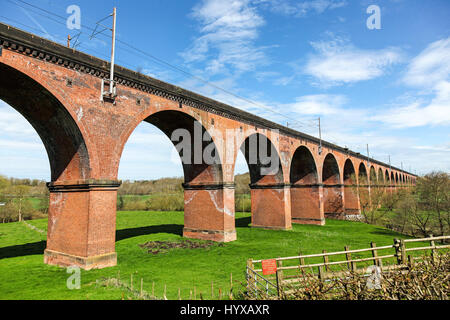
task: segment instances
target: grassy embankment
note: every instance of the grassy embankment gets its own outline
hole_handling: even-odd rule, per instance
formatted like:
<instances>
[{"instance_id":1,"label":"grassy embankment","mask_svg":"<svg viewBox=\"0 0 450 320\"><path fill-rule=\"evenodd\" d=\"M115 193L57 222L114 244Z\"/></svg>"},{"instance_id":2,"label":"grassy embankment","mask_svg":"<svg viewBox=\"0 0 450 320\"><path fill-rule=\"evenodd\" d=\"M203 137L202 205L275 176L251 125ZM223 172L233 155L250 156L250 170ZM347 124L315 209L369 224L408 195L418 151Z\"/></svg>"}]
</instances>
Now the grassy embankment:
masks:
<instances>
[{"instance_id":1,"label":"grassy embankment","mask_svg":"<svg viewBox=\"0 0 450 320\"><path fill-rule=\"evenodd\" d=\"M278 231L249 228L250 214L238 213L236 221L238 240L234 242L213 246L206 249L175 249L163 254L150 254L138 245L151 241L182 241L183 212L118 212L117 223L116 250L118 254L118 263L116 267L99 270L81 271L81 290L67 290L66 281L70 275L66 273L66 269L43 264L43 253L46 235L32 230L22 223L0 224L0 299L120 299L129 296L125 290L118 288L95 286L96 279L120 276L122 280L128 281L133 273L134 287L140 287L140 279L144 278L144 290L151 292L154 281L156 296L162 297L164 286L167 285L167 298L176 300L179 287L183 298L189 298L189 293L195 286L198 298L200 291L205 299L211 298L211 281L213 281L217 297L219 287L224 292L229 292L231 272L235 281L235 290L242 289L239 284L245 281L244 273L247 258L257 259L296 255L300 249L305 253L319 253L325 248L328 252L342 250L346 244L355 249L368 247L371 240L379 246L392 244L395 237L404 238L400 235L380 227L354 222L328 220L326 226L294 225L292 231ZM28 223L46 231L47 219L28 221Z\"/></svg>"}]
</instances>

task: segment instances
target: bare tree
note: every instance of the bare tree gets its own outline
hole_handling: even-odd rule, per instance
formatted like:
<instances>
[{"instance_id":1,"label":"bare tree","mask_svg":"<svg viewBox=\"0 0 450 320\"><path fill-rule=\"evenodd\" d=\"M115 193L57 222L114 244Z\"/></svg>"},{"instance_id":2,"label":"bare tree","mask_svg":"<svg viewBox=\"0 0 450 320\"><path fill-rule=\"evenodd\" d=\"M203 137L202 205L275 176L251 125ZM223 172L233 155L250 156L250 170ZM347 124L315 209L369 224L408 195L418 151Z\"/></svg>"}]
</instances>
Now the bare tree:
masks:
<instances>
[{"instance_id":1,"label":"bare tree","mask_svg":"<svg viewBox=\"0 0 450 320\"><path fill-rule=\"evenodd\" d=\"M449 229L449 218L450 182L450 174L443 172L432 172L419 179L417 183L417 192L419 196L421 209L431 214L423 214L426 216L430 215L431 222L437 223L439 235L444 235Z\"/></svg>"},{"instance_id":2,"label":"bare tree","mask_svg":"<svg viewBox=\"0 0 450 320\"><path fill-rule=\"evenodd\" d=\"M366 180L360 180L360 184L353 187L353 191L358 197L360 204L361 215L363 216L366 223L373 224L379 224L390 211L389 207L386 209L384 205L387 199L394 199L388 192L382 184L375 179L369 185L365 185ZM356 179L353 176L352 179Z\"/></svg>"}]
</instances>

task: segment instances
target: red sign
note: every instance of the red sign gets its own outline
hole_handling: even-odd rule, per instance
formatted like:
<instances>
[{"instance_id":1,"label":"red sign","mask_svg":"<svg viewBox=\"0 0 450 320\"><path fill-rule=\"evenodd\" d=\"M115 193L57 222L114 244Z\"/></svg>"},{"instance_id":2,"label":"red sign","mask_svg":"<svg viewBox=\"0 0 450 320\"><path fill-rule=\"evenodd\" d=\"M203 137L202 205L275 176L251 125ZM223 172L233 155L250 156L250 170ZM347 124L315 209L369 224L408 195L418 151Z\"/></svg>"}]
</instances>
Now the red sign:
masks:
<instances>
[{"instance_id":1,"label":"red sign","mask_svg":"<svg viewBox=\"0 0 450 320\"><path fill-rule=\"evenodd\" d=\"M275 274L277 271L277 263L276 259L271 259L269 260L262 260L261 264L262 262L263 275L268 275Z\"/></svg>"}]
</instances>

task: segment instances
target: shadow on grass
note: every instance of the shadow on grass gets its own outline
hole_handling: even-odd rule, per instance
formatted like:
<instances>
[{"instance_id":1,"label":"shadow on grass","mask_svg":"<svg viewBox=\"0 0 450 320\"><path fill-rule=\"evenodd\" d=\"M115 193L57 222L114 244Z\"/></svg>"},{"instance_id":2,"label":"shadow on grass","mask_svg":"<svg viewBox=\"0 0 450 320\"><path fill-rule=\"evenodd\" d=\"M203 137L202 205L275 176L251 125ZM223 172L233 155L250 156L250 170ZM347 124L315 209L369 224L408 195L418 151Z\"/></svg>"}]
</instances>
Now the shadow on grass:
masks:
<instances>
[{"instance_id":1,"label":"shadow on grass","mask_svg":"<svg viewBox=\"0 0 450 320\"><path fill-rule=\"evenodd\" d=\"M369 233L373 234L386 236L399 237L409 237L406 235L404 235L395 231L387 229L383 229L379 228L381 229L377 229Z\"/></svg>"},{"instance_id":2,"label":"shadow on grass","mask_svg":"<svg viewBox=\"0 0 450 320\"><path fill-rule=\"evenodd\" d=\"M169 233L181 236L183 235L183 225L175 224L169 224L165 225L160 225L116 230L116 241L118 241L143 235L162 233ZM0 259L43 254L46 247L46 241L41 241L39 242L29 243L21 245L17 245L0 248ZM237 218L235 222L237 228L248 228L251 222L251 217Z\"/></svg>"},{"instance_id":3,"label":"shadow on grass","mask_svg":"<svg viewBox=\"0 0 450 320\"><path fill-rule=\"evenodd\" d=\"M43 254L46 247L46 241L41 241L39 242L29 243L21 245L17 245L6 247L0 248L0 259L9 258L19 257L33 255L39 255Z\"/></svg>"},{"instance_id":4,"label":"shadow on grass","mask_svg":"<svg viewBox=\"0 0 450 320\"><path fill-rule=\"evenodd\" d=\"M160 233L169 233L181 236L183 235L183 225L171 224L161 225L133 228L118 230L116 232L116 241L118 241L130 238L139 236Z\"/></svg>"},{"instance_id":5,"label":"shadow on grass","mask_svg":"<svg viewBox=\"0 0 450 320\"><path fill-rule=\"evenodd\" d=\"M242 217L244 218L239 218L235 220L235 224L236 228L240 228L251 227L249 226L251 222L251 217Z\"/></svg>"},{"instance_id":6,"label":"shadow on grass","mask_svg":"<svg viewBox=\"0 0 450 320\"><path fill-rule=\"evenodd\" d=\"M118 241L134 237L145 235L160 233L169 233L181 236L183 236L183 225L173 224L168 224L166 225L161 225L133 228L118 230L116 232L116 241ZM248 227L251 222L251 217L240 218L236 219L235 223L237 228L243 228Z\"/></svg>"}]
</instances>

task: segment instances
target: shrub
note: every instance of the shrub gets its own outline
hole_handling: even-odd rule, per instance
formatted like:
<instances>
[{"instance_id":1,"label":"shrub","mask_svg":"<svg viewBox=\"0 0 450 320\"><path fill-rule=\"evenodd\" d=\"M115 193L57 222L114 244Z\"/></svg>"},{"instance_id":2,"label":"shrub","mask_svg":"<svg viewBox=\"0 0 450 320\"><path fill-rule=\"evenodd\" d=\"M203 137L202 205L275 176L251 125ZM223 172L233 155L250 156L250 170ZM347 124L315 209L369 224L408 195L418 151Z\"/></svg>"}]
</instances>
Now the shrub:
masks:
<instances>
[{"instance_id":1,"label":"shrub","mask_svg":"<svg viewBox=\"0 0 450 320\"><path fill-rule=\"evenodd\" d=\"M297 286L282 286L281 297L275 296L260 296L261 299L304 300L416 300L448 300L450 295L450 253L447 251L438 254L434 260L429 256L424 256L406 270L391 271L383 273L380 284L381 288L375 289L368 285L367 277L363 274L358 274L353 272L349 272L339 278L329 280L325 282L312 275L305 272L299 275ZM252 299L244 294L243 298Z\"/></svg>"}]
</instances>

